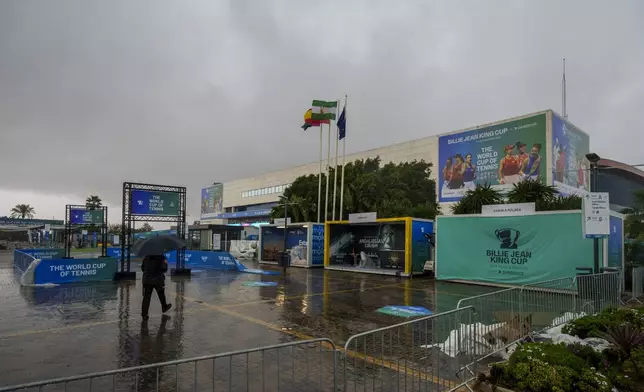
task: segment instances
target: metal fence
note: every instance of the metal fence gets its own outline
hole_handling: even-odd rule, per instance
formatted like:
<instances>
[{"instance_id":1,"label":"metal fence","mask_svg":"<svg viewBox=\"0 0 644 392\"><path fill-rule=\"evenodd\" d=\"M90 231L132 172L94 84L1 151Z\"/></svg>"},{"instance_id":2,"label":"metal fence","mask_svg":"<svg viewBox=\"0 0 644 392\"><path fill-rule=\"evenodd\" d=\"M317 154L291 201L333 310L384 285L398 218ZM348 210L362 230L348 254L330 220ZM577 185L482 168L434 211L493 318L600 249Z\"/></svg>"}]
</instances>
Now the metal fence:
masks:
<instances>
[{"instance_id":1,"label":"metal fence","mask_svg":"<svg viewBox=\"0 0 644 392\"><path fill-rule=\"evenodd\" d=\"M641 304L643 302L639 299L644 295L644 267L634 267L632 270L632 298L627 302L636 302Z\"/></svg>"},{"instance_id":2,"label":"metal fence","mask_svg":"<svg viewBox=\"0 0 644 392\"><path fill-rule=\"evenodd\" d=\"M511 288L463 299L457 304L457 309L369 331L351 336L340 351L330 339L315 339L141 366L0 388L0 392L17 391L206 391L367 391L459 391L491 362L493 356L508 354L508 347L532 334L570 321L584 314L597 313L607 308L620 306L621 271L559 279ZM638 273L641 285L644 274L643 267Z\"/></svg>"},{"instance_id":3,"label":"metal fence","mask_svg":"<svg viewBox=\"0 0 644 392\"><path fill-rule=\"evenodd\" d=\"M344 391L443 391L452 390L462 385L457 372L472 361L472 357L458 351L460 335L451 331L457 330L465 334L470 333L461 329L460 323L464 322L469 325L474 308L467 307L409 321L355 335L349 338L344 347L343 364Z\"/></svg>"},{"instance_id":4,"label":"metal fence","mask_svg":"<svg viewBox=\"0 0 644 392\"><path fill-rule=\"evenodd\" d=\"M462 345L460 350L471 354L473 361L465 366L464 370L470 377L468 381L472 380L479 371L489 363L493 361L492 357L503 357L509 355L509 348L513 345L532 334L569 322L584 315L597 313L607 308L620 306L621 293L621 272L612 272L599 274L583 275L536 283L489 293L460 300L456 308L473 308L474 312L471 318L473 324L467 334L460 339Z\"/></svg>"},{"instance_id":5,"label":"metal fence","mask_svg":"<svg viewBox=\"0 0 644 392\"><path fill-rule=\"evenodd\" d=\"M338 350L330 339L313 339L263 347L154 364L30 383L8 387L0 388L0 392L19 391L57 392L118 391L260 391L278 391L299 392L336 391L336 367Z\"/></svg>"}]
</instances>

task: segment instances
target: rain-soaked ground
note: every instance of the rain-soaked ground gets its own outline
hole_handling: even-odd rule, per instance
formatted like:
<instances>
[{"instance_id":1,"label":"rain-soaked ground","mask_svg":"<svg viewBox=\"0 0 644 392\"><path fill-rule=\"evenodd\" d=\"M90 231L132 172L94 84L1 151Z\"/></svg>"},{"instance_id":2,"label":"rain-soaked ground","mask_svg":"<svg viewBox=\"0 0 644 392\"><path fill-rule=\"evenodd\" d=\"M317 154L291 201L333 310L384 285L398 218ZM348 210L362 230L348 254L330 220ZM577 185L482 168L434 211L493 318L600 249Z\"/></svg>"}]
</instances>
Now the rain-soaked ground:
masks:
<instances>
[{"instance_id":1,"label":"rain-soaked ground","mask_svg":"<svg viewBox=\"0 0 644 392\"><path fill-rule=\"evenodd\" d=\"M493 290L489 288L436 282L424 277L409 279L366 274L291 268L287 276L281 276L212 271L195 273L191 278L166 279L166 295L174 307L162 318L158 299L153 295L149 322L141 323L141 281L65 285L51 288L21 288L12 266L12 252L0 251L0 387L46 379L175 360L316 338L328 338L342 347L351 335L402 322L406 319L374 312L385 305L408 305L425 307L436 313L454 309L460 299ZM298 347L224 358L197 365L189 364L152 374L131 376L139 390L155 390L151 383L161 380L160 384L174 383L188 374L201 385L204 372L209 372L208 381L232 390L241 389L239 382L255 386L268 382L287 384L288 380L265 373L278 372L288 378L287 372L304 383L292 389L313 391L311 380L321 378L320 384L327 384L333 374L328 343ZM379 372L392 372L377 380L399 383L400 374L411 376L413 382L416 374L398 363L380 363ZM373 347L358 347L371 352L380 347L394 347L381 341L399 339L402 335L383 335L364 342ZM251 281L278 282L276 287L250 287L243 284ZM404 339L421 342L429 338L413 332ZM258 390L286 390L263 385ZM255 362L271 362L271 367L256 366ZM369 384L368 380L362 380L360 385ZM269 361L261 355L271 355ZM357 367L369 365L352 363Z\"/></svg>"}]
</instances>

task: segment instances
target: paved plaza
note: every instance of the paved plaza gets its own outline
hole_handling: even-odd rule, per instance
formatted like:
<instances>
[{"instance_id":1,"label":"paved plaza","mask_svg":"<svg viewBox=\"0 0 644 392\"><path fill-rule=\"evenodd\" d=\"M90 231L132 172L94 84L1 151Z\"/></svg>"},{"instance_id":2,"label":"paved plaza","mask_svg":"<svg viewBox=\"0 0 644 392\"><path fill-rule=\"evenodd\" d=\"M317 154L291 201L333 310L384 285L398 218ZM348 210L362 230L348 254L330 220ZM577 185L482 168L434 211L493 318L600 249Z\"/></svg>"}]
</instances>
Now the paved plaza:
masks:
<instances>
[{"instance_id":1,"label":"paved plaza","mask_svg":"<svg viewBox=\"0 0 644 392\"><path fill-rule=\"evenodd\" d=\"M409 305L426 307L436 313L455 308L459 299L493 290L480 287L441 283L425 278L405 279L375 275L291 268L287 276L261 275L220 271L196 272L191 278L167 279L166 291L168 299L174 305L166 317L162 317L158 300L153 296L149 322L141 324L140 310L142 293L141 281L74 284L48 288L20 287L17 276L11 265L12 252L0 253L0 307L2 318L0 325L0 386L160 362L314 338L329 338L341 346L353 334L401 322L405 319L374 312L385 305ZM244 284L253 281L278 282L275 287L249 287Z\"/></svg>"}]
</instances>

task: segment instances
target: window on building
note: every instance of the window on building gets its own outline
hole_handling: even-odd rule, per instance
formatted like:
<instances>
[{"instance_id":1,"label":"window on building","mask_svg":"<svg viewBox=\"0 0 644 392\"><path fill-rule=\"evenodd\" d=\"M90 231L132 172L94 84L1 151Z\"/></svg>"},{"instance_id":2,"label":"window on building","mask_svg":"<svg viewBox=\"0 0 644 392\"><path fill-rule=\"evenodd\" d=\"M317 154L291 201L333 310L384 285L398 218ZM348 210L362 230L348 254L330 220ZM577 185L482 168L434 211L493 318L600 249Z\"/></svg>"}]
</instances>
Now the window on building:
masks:
<instances>
[{"instance_id":1,"label":"window on building","mask_svg":"<svg viewBox=\"0 0 644 392\"><path fill-rule=\"evenodd\" d=\"M241 197L244 198L268 195L279 193L283 193L284 191L290 184L286 184L282 185L272 186L258 189L250 190L241 192Z\"/></svg>"}]
</instances>

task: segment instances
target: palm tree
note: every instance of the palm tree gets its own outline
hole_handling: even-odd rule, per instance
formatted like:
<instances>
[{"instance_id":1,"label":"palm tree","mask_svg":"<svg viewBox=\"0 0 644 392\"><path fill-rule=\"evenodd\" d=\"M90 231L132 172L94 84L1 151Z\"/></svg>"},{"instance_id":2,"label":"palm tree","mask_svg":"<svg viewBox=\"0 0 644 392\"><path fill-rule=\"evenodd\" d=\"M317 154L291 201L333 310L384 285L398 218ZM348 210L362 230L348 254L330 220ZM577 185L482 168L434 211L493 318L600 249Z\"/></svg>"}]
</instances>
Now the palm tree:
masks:
<instances>
[{"instance_id":1,"label":"palm tree","mask_svg":"<svg viewBox=\"0 0 644 392\"><path fill-rule=\"evenodd\" d=\"M483 205L490 205L503 204L504 200L501 193L497 190L492 188L490 184L479 185L474 189L468 190L465 194L456 204L451 207L452 213L456 215L467 214L480 214Z\"/></svg>"},{"instance_id":2,"label":"palm tree","mask_svg":"<svg viewBox=\"0 0 644 392\"><path fill-rule=\"evenodd\" d=\"M86 208L89 209L96 209L102 206L102 201L100 197L94 195L90 195L86 200Z\"/></svg>"},{"instance_id":3,"label":"palm tree","mask_svg":"<svg viewBox=\"0 0 644 392\"><path fill-rule=\"evenodd\" d=\"M13 218L19 218L23 219L27 218L31 219L35 216L35 211L33 207L28 204L19 204L17 205L11 209L11 215L9 215Z\"/></svg>"},{"instance_id":4,"label":"palm tree","mask_svg":"<svg viewBox=\"0 0 644 392\"><path fill-rule=\"evenodd\" d=\"M557 191L554 186L545 184L539 179L534 179L528 178L514 184L512 189L507 194L507 199L508 203L539 203L552 201L557 196Z\"/></svg>"}]
</instances>

